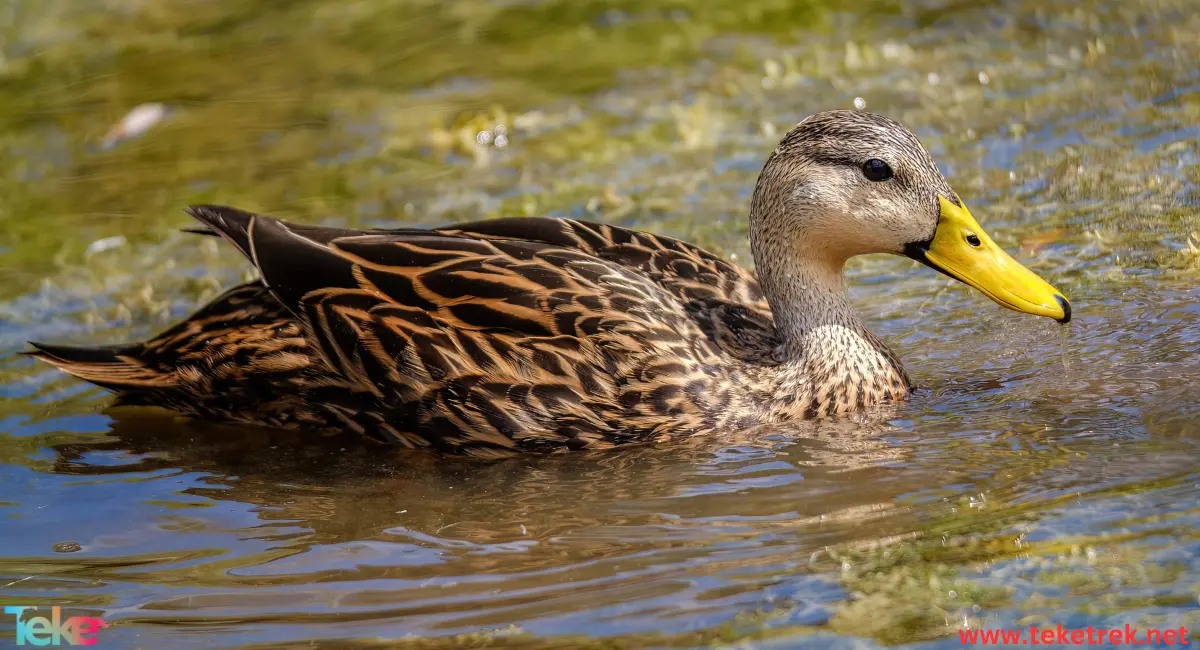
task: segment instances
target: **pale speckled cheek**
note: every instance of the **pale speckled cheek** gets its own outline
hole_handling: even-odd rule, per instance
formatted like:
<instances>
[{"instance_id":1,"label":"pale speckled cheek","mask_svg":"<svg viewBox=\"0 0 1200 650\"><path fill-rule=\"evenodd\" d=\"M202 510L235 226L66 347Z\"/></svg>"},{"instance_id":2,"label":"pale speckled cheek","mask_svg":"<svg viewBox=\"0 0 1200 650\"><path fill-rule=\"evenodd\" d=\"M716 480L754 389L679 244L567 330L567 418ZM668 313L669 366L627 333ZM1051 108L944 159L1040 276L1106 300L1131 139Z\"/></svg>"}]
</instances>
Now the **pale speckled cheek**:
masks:
<instances>
[{"instance_id":1,"label":"pale speckled cheek","mask_svg":"<svg viewBox=\"0 0 1200 650\"><path fill-rule=\"evenodd\" d=\"M794 203L812 204L818 202L819 195L815 189L810 185L806 184L802 184L795 187L792 191L789 198Z\"/></svg>"}]
</instances>

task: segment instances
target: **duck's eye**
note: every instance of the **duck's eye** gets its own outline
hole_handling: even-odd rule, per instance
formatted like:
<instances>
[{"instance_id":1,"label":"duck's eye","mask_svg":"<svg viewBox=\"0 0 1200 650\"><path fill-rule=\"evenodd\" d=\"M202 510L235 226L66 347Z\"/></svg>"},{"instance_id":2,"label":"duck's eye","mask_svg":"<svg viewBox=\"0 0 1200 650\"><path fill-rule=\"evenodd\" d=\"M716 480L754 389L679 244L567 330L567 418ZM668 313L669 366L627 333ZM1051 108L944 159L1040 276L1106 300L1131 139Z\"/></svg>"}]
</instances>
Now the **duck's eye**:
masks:
<instances>
[{"instance_id":1,"label":"duck's eye","mask_svg":"<svg viewBox=\"0 0 1200 650\"><path fill-rule=\"evenodd\" d=\"M975 233L970 233L966 236L966 240L969 245L973 247L981 247L981 240Z\"/></svg>"},{"instance_id":2,"label":"duck's eye","mask_svg":"<svg viewBox=\"0 0 1200 650\"><path fill-rule=\"evenodd\" d=\"M894 175L892 168L884 161L877 159L870 159L863 164L862 170L865 177L870 180L876 182L881 182L892 178Z\"/></svg>"}]
</instances>

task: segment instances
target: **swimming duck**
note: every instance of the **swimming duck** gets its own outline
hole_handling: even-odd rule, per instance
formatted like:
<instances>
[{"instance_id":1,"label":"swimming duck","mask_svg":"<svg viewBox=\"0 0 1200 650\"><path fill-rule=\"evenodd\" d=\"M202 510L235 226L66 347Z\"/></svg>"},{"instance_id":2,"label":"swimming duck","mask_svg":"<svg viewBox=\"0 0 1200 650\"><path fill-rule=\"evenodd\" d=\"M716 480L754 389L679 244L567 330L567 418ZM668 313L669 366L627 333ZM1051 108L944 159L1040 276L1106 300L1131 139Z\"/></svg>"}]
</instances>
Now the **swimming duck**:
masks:
<instances>
[{"instance_id":1,"label":"swimming duck","mask_svg":"<svg viewBox=\"0 0 1200 650\"><path fill-rule=\"evenodd\" d=\"M999 248L974 219L912 132L894 120L864 111L829 111L810 116L789 131L765 163L750 203L749 236L757 270L754 274L696 246L661 235L572 219L506 218L431 229L355 230L294 224L226 207L203 205L187 209L206 233L225 238L257 267L262 279L233 288L181 323L147 342L105 347L77 347L36 343L31 355L119 394L119 403L163 406L199 418L275 427L351 430L402 446L481 456L613 446L837 414L907 397L911 383L896 355L858 320L843 287L843 266L852 256L882 252L908 256L974 288L1006 308L1067 322L1072 314L1066 297Z\"/></svg>"}]
</instances>

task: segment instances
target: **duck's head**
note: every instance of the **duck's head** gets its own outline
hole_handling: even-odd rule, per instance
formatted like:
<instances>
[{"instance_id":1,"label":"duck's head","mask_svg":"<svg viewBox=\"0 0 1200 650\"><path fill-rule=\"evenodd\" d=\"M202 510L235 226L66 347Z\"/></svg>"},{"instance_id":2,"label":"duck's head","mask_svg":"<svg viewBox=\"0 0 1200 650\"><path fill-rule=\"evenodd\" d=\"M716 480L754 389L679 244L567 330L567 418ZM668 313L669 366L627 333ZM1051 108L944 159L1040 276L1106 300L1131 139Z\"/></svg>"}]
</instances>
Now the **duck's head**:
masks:
<instances>
[{"instance_id":1,"label":"duck's head","mask_svg":"<svg viewBox=\"0 0 1200 650\"><path fill-rule=\"evenodd\" d=\"M851 256L873 253L891 253L910 257L978 290L1005 308L1067 322L1071 316L1070 304L1060 292L1012 258L989 237L950 186L913 133L896 121L864 111L839 110L814 114L789 131L765 165L753 198L753 218L768 222L751 227L756 247L787 255L780 247L803 249L805 257L837 269Z\"/></svg>"}]
</instances>

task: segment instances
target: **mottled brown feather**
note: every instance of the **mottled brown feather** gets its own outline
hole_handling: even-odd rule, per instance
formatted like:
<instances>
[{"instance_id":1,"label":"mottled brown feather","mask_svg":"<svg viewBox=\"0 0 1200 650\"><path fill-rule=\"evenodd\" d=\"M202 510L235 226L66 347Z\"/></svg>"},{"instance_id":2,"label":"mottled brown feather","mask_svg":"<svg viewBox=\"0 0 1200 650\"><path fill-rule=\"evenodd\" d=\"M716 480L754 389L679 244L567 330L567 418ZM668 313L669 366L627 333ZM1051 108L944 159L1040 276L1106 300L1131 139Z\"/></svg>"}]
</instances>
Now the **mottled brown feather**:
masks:
<instances>
[{"instance_id":1,"label":"mottled brown feather","mask_svg":"<svg viewBox=\"0 0 1200 650\"><path fill-rule=\"evenodd\" d=\"M350 428L400 445L482 455L523 450L600 447L663 436L700 433L739 422L771 420L771 393L739 386L780 364L773 351L779 342L760 288L750 273L698 248L670 238L582 221L527 218L490 221L436 230L357 231L296 226L262 216L213 206L193 207L192 215L219 231L260 268L264 282L237 286L179 325L122 356L123 364L72 363L47 351L38 355L68 372L122 392L124 403L153 403L204 417L264 425ZM834 396L822 394L813 413L833 412Z\"/></svg>"},{"instance_id":2,"label":"mottled brown feather","mask_svg":"<svg viewBox=\"0 0 1200 650\"><path fill-rule=\"evenodd\" d=\"M597 448L838 413L906 396L910 384L895 356L852 317L833 292L814 298L819 319L778 300L799 296L795 267L770 267L771 306L756 276L702 249L669 237L614 226L567 219L529 218L499 219L435 229L358 230L293 224L221 206L193 206L188 212L203 225L195 231L221 235L259 269L263 279L233 288L181 323L143 344L102 348L38 345L32 355L120 394L121 402L163 406L200 417L275 427L347 429L399 445L491 457L526 451ZM765 167L752 206L751 241L776 263L786 260L796 226L788 213L789 186L815 166L857 164L824 121L853 122L856 146L869 150L874 132L904 128L882 118L838 115L811 122L807 143L803 124L788 135ZM936 168L909 134L892 141L922 175L936 175ZM899 183L884 198L910 200ZM942 178L930 195L950 191ZM924 183L909 193L925 201ZM814 152L807 159L795 152L807 146Z\"/></svg>"}]
</instances>

